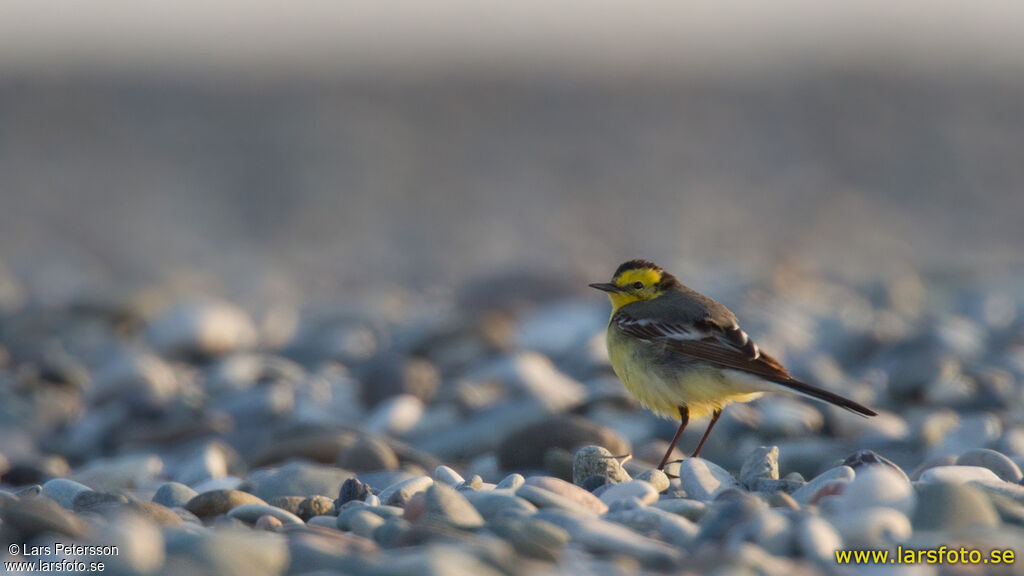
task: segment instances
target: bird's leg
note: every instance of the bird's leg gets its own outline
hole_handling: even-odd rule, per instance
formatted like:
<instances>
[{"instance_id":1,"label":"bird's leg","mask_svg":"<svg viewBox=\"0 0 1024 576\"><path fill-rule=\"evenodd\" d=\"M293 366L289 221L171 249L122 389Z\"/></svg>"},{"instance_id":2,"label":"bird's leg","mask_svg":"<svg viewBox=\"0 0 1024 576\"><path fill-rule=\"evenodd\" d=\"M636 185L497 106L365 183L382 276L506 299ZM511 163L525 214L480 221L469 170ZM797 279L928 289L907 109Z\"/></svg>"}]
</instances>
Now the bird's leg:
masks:
<instances>
[{"instance_id":1,"label":"bird's leg","mask_svg":"<svg viewBox=\"0 0 1024 576\"><path fill-rule=\"evenodd\" d=\"M713 411L710 423L692 456L695 458L699 456L700 452L712 429L720 417L722 412L721 408Z\"/></svg>"},{"instance_id":2,"label":"bird's leg","mask_svg":"<svg viewBox=\"0 0 1024 576\"><path fill-rule=\"evenodd\" d=\"M679 441L681 436L689 421L689 409L685 406L679 406L679 411L681 423L671 442L669 447L657 469L659 470L663 470L667 463L672 453Z\"/></svg>"}]
</instances>

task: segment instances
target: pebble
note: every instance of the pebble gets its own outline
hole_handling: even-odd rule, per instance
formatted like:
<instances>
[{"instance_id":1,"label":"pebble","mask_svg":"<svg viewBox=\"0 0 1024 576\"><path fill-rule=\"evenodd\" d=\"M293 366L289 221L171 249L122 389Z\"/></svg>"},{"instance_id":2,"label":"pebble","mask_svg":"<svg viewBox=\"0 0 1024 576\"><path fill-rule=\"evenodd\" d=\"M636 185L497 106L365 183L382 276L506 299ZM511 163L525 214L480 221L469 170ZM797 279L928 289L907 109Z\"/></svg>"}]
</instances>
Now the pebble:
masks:
<instances>
[{"instance_id":1,"label":"pebble","mask_svg":"<svg viewBox=\"0 0 1024 576\"><path fill-rule=\"evenodd\" d=\"M59 504L64 508L70 510L74 509L74 502L76 497L85 492L91 492L92 489L81 483L65 478L56 478L45 482L42 486L42 495L53 500Z\"/></svg>"},{"instance_id":2,"label":"pebble","mask_svg":"<svg viewBox=\"0 0 1024 576\"><path fill-rule=\"evenodd\" d=\"M525 477L522 475L517 473L513 473L508 475L499 482L496 487L500 489L505 489L516 490L525 483Z\"/></svg>"},{"instance_id":3,"label":"pebble","mask_svg":"<svg viewBox=\"0 0 1024 576\"><path fill-rule=\"evenodd\" d=\"M860 510L851 510L832 518L832 523L843 539L844 545L851 548L879 548L890 549L896 545L907 541L913 533L911 522L906 515L894 509L881 507L876 507Z\"/></svg>"},{"instance_id":4,"label":"pebble","mask_svg":"<svg viewBox=\"0 0 1024 576\"><path fill-rule=\"evenodd\" d=\"M905 475L889 467L876 465L862 468L853 481L849 482L838 498L838 506L847 513L874 507L885 507L897 510L905 515L912 515L916 504L916 493Z\"/></svg>"},{"instance_id":5,"label":"pebble","mask_svg":"<svg viewBox=\"0 0 1024 576\"><path fill-rule=\"evenodd\" d=\"M259 530L270 531L274 531L282 527L284 524L281 520L274 516L270 515L265 515L258 518L254 525L255 528Z\"/></svg>"},{"instance_id":6,"label":"pebble","mask_svg":"<svg viewBox=\"0 0 1024 576\"><path fill-rule=\"evenodd\" d=\"M339 467L357 472L362 472L382 470L393 470L399 468L399 460L393 449L381 439L367 435L363 435L353 445L341 451L338 456L336 461Z\"/></svg>"},{"instance_id":7,"label":"pebble","mask_svg":"<svg viewBox=\"0 0 1024 576\"><path fill-rule=\"evenodd\" d=\"M977 481L984 482L1001 482L1001 480L992 470L978 466L968 466L955 465L951 466L938 466L927 469L920 476L919 481L925 483L931 483L938 482L958 484Z\"/></svg>"},{"instance_id":8,"label":"pebble","mask_svg":"<svg viewBox=\"0 0 1024 576\"><path fill-rule=\"evenodd\" d=\"M820 496L820 492L831 484L838 482L843 483L853 481L856 475L852 467L846 466L839 466L821 473L806 484L795 491L791 495L796 502L803 506L815 500Z\"/></svg>"},{"instance_id":9,"label":"pebble","mask_svg":"<svg viewBox=\"0 0 1024 576\"><path fill-rule=\"evenodd\" d=\"M298 516L299 514L299 507L305 499L299 496L279 496L268 500L268 504L275 507L280 508Z\"/></svg>"},{"instance_id":10,"label":"pebble","mask_svg":"<svg viewBox=\"0 0 1024 576\"><path fill-rule=\"evenodd\" d=\"M639 480L630 481L612 485L600 495L600 500L610 506L617 501L635 498L641 503L645 505L658 501L659 493L650 483Z\"/></svg>"},{"instance_id":11,"label":"pebble","mask_svg":"<svg viewBox=\"0 0 1024 576\"><path fill-rule=\"evenodd\" d=\"M953 532L973 527L997 527L1000 522L999 515L989 498L978 488L965 484L938 482L936 483L922 483L917 486L918 502L913 518L913 524L916 530Z\"/></svg>"},{"instance_id":12,"label":"pebble","mask_svg":"<svg viewBox=\"0 0 1024 576\"><path fill-rule=\"evenodd\" d=\"M374 533L379 527L385 524L385 519L374 513L363 509L359 509L350 514L347 520L350 530L354 533L369 539L373 539Z\"/></svg>"},{"instance_id":13,"label":"pebble","mask_svg":"<svg viewBox=\"0 0 1024 576\"><path fill-rule=\"evenodd\" d=\"M843 548L843 540L832 524L822 517L814 515L805 515L796 523L794 533L795 546L798 553L802 556L812 560L823 566L834 567L835 563L835 551Z\"/></svg>"},{"instance_id":14,"label":"pebble","mask_svg":"<svg viewBox=\"0 0 1024 576\"><path fill-rule=\"evenodd\" d=\"M120 504L127 503L128 499L124 495L104 492L88 491L83 491L76 495L72 509L77 512L89 511L104 505L116 503Z\"/></svg>"},{"instance_id":15,"label":"pebble","mask_svg":"<svg viewBox=\"0 0 1024 576\"><path fill-rule=\"evenodd\" d=\"M594 495L578 486L557 478L546 476L534 476L527 479L520 491L528 487L540 488L549 493L555 494L560 497L565 498L585 507L598 514L602 514L607 511L607 505ZM516 495L531 500L521 494ZM537 502L533 502L541 507Z\"/></svg>"},{"instance_id":16,"label":"pebble","mask_svg":"<svg viewBox=\"0 0 1024 576\"><path fill-rule=\"evenodd\" d=\"M258 332L250 317L238 307L222 301L206 300L178 303L153 320L146 330L146 337L156 350L169 355L202 356L215 356L252 347L258 341Z\"/></svg>"},{"instance_id":17,"label":"pebble","mask_svg":"<svg viewBox=\"0 0 1024 576\"><path fill-rule=\"evenodd\" d=\"M549 522L535 518L509 517L507 516L488 521L487 527L489 531L510 542L517 552L526 556L550 562L557 562L561 557L563 548L569 543L571 539L567 531Z\"/></svg>"},{"instance_id":18,"label":"pebble","mask_svg":"<svg viewBox=\"0 0 1024 576\"><path fill-rule=\"evenodd\" d=\"M339 496L335 503L335 507L339 509L346 503L352 501L361 501L373 494L368 486L356 477L352 477L345 480L342 484L339 490Z\"/></svg>"},{"instance_id":19,"label":"pebble","mask_svg":"<svg viewBox=\"0 0 1024 576\"><path fill-rule=\"evenodd\" d=\"M1004 454L991 449L977 448L961 454L956 461L956 465L965 466L975 466L989 469L1002 480L1013 483L1021 483L1024 474L1016 463Z\"/></svg>"},{"instance_id":20,"label":"pebble","mask_svg":"<svg viewBox=\"0 0 1024 576\"><path fill-rule=\"evenodd\" d=\"M395 396L407 395L417 398L421 404L428 404L432 402L438 390L440 379L438 372L432 363L425 359L390 353L377 356L369 364L361 391L361 398L365 406L372 408Z\"/></svg>"},{"instance_id":21,"label":"pebble","mask_svg":"<svg viewBox=\"0 0 1024 576\"><path fill-rule=\"evenodd\" d=\"M904 471L895 463L871 450L858 450L849 456L843 461L842 465L849 466L859 473L861 468L878 465L885 466L896 472L909 482L910 479Z\"/></svg>"},{"instance_id":22,"label":"pebble","mask_svg":"<svg viewBox=\"0 0 1024 576\"><path fill-rule=\"evenodd\" d=\"M568 532L574 544L597 553L610 554L619 554L637 559L645 567L658 570L669 570L677 566L681 558L680 551L662 542L642 536L623 526L586 515L575 514L569 511L554 509L542 510L535 514L537 518L552 523Z\"/></svg>"},{"instance_id":23,"label":"pebble","mask_svg":"<svg viewBox=\"0 0 1024 576\"><path fill-rule=\"evenodd\" d=\"M681 516L673 514L657 508L633 508L611 512L603 516L604 520L622 525L639 534L657 538L673 546L681 548L689 548L694 542L699 532L698 526L693 522Z\"/></svg>"},{"instance_id":24,"label":"pebble","mask_svg":"<svg viewBox=\"0 0 1024 576\"><path fill-rule=\"evenodd\" d=\"M707 506L704 502L682 498L669 498L660 500L650 506L658 508L667 512L681 516L693 522L699 522L706 512Z\"/></svg>"},{"instance_id":25,"label":"pebble","mask_svg":"<svg viewBox=\"0 0 1024 576\"><path fill-rule=\"evenodd\" d=\"M392 518L401 517L404 513L404 509L396 506L371 506L360 504L355 505L351 505L340 511L336 519L336 527L341 530L351 530L350 519L357 511L365 511L376 515L386 520Z\"/></svg>"},{"instance_id":26,"label":"pebble","mask_svg":"<svg viewBox=\"0 0 1024 576\"><path fill-rule=\"evenodd\" d=\"M151 454L129 454L127 455L93 460L76 470L73 476L74 479L95 489L108 491L129 490L156 482L164 470L164 461L158 456Z\"/></svg>"},{"instance_id":27,"label":"pebble","mask_svg":"<svg viewBox=\"0 0 1024 576\"><path fill-rule=\"evenodd\" d=\"M168 482L161 485L157 490L151 501L169 508L183 507L193 498L199 494L190 487L180 483L174 482Z\"/></svg>"},{"instance_id":28,"label":"pebble","mask_svg":"<svg viewBox=\"0 0 1024 576\"><path fill-rule=\"evenodd\" d=\"M300 517L285 510L266 504L246 504L231 509L227 514L229 517L236 518L249 524L255 524L261 517L270 516L287 525L301 525L305 523Z\"/></svg>"},{"instance_id":29,"label":"pebble","mask_svg":"<svg viewBox=\"0 0 1024 576\"><path fill-rule=\"evenodd\" d=\"M512 489L497 489L492 491L480 492L470 492L463 494L484 519L489 521L504 515L531 515L538 510L535 505L528 501L515 495Z\"/></svg>"},{"instance_id":30,"label":"pebble","mask_svg":"<svg viewBox=\"0 0 1024 576\"><path fill-rule=\"evenodd\" d=\"M206 518L225 514L232 509L244 505L257 504L266 505L265 501L252 494L236 490L215 490L199 494L186 503L185 509L201 518Z\"/></svg>"},{"instance_id":31,"label":"pebble","mask_svg":"<svg viewBox=\"0 0 1024 576\"><path fill-rule=\"evenodd\" d=\"M335 467L299 462L291 462L279 468L255 470L250 473L248 481L254 495L264 500L280 496L296 496L325 495L338 493L341 484L354 475L349 471Z\"/></svg>"},{"instance_id":32,"label":"pebble","mask_svg":"<svg viewBox=\"0 0 1024 576\"><path fill-rule=\"evenodd\" d=\"M578 502L570 498L530 484L526 484L516 491L517 496L528 501L539 509L553 508L573 512L578 514L595 516L601 512L595 512L593 508ZM606 512L606 506L602 502L601 505Z\"/></svg>"},{"instance_id":33,"label":"pebble","mask_svg":"<svg viewBox=\"0 0 1024 576\"><path fill-rule=\"evenodd\" d=\"M290 559L287 542L280 534L268 532L251 530L244 528L225 528L195 532L179 531L166 537L166 552L168 558L181 558L181 573L192 574L217 574L221 576L277 576L285 573Z\"/></svg>"},{"instance_id":34,"label":"pebble","mask_svg":"<svg viewBox=\"0 0 1024 576\"><path fill-rule=\"evenodd\" d=\"M650 483L658 493L666 492L670 486L670 480L666 474L661 470L653 468L644 471L637 475L636 480L644 481Z\"/></svg>"},{"instance_id":35,"label":"pebble","mask_svg":"<svg viewBox=\"0 0 1024 576\"><path fill-rule=\"evenodd\" d=\"M386 505L402 505L410 499L415 494L426 490L435 483L429 476L418 476L401 481L386 488L379 495L380 501Z\"/></svg>"},{"instance_id":36,"label":"pebble","mask_svg":"<svg viewBox=\"0 0 1024 576\"><path fill-rule=\"evenodd\" d=\"M573 458L572 471L573 482L577 485L581 485L584 480L593 477L605 478L606 482L616 483L630 481L630 476L623 468L618 458L607 449L602 446L589 445L583 447L576 451Z\"/></svg>"},{"instance_id":37,"label":"pebble","mask_svg":"<svg viewBox=\"0 0 1024 576\"><path fill-rule=\"evenodd\" d=\"M566 415L550 418L522 428L504 438L497 449L498 462L502 470L539 469L544 466L544 454L552 448L558 448L572 452L578 448L588 445L602 446L612 455L622 456L631 453L630 445L627 441L611 429L579 416Z\"/></svg>"},{"instance_id":38,"label":"pebble","mask_svg":"<svg viewBox=\"0 0 1024 576\"><path fill-rule=\"evenodd\" d=\"M5 532L12 531L19 536L20 542L27 542L34 536L45 533L53 533L76 538L85 534L87 529L85 522L53 500L46 498L27 498L5 504L3 508L3 525Z\"/></svg>"},{"instance_id":39,"label":"pebble","mask_svg":"<svg viewBox=\"0 0 1024 576\"><path fill-rule=\"evenodd\" d=\"M756 449L745 459L740 472L740 484L749 490L757 490L758 480L763 479L778 480L779 476L778 460L779 450L777 446L761 446Z\"/></svg>"},{"instance_id":40,"label":"pebble","mask_svg":"<svg viewBox=\"0 0 1024 576\"><path fill-rule=\"evenodd\" d=\"M301 500L298 505L295 514L304 520L307 520L312 517L322 515L336 515L335 501L328 497L320 495L314 495Z\"/></svg>"},{"instance_id":41,"label":"pebble","mask_svg":"<svg viewBox=\"0 0 1024 576\"><path fill-rule=\"evenodd\" d=\"M420 420L424 412L423 402L417 397L407 394L403 394L388 398L374 409L367 417L363 425L363 429L372 434L396 436L400 436L413 429Z\"/></svg>"},{"instance_id":42,"label":"pebble","mask_svg":"<svg viewBox=\"0 0 1024 576\"><path fill-rule=\"evenodd\" d=\"M459 529L470 530L483 526L484 518L460 492L445 484L436 483L426 490L426 511L425 520L436 522Z\"/></svg>"},{"instance_id":43,"label":"pebble","mask_svg":"<svg viewBox=\"0 0 1024 576\"><path fill-rule=\"evenodd\" d=\"M449 486L455 487L466 481L458 472L447 466L442 465L437 467L434 472L434 480Z\"/></svg>"},{"instance_id":44,"label":"pebble","mask_svg":"<svg viewBox=\"0 0 1024 576\"><path fill-rule=\"evenodd\" d=\"M740 487L739 483L729 472L710 461L700 458L686 458L679 466L679 478L682 488L690 498L705 501L710 501L723 491Z\"/></svg>"}]
</instances>

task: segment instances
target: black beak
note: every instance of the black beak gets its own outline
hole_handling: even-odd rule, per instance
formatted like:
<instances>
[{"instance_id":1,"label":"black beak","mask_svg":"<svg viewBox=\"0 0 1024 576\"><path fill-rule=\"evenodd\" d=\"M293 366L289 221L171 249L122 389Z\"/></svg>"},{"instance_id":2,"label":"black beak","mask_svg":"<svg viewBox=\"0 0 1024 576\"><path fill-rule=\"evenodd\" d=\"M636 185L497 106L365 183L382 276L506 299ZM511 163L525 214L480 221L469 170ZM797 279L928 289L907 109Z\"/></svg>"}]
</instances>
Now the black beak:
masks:
<instances>
[{"instance_id":1,"label":"black beak","mask_svg":"<svg viewBox=\"0 0 1024 576\"><path fill-rule=\"evenodd\" d=\"M623 291L620 287L614 284L610 283L590 283L589 286L596 289L610 293L618 293Z\"/></svg>"}]
</instances>

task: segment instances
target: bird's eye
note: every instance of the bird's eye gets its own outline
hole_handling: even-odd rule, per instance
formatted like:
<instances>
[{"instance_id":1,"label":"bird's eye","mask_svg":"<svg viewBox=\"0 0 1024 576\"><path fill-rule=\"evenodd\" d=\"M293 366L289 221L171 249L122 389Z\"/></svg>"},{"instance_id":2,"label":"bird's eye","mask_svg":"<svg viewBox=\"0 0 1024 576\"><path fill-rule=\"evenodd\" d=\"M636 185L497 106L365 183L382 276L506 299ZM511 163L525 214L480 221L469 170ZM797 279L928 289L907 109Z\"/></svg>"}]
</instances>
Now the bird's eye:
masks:
<instances>
[{"instance_id":1,"label":"bird's eye","mask_svg":"<svg viewBox=\"0 0 1024 576\"><path fill-rule=\"evenodd\" d=\"M644 284L642 282L638 281L633 284L633 288L638 290L643 288L644 286Z\"/></svg>"}]
</instances>

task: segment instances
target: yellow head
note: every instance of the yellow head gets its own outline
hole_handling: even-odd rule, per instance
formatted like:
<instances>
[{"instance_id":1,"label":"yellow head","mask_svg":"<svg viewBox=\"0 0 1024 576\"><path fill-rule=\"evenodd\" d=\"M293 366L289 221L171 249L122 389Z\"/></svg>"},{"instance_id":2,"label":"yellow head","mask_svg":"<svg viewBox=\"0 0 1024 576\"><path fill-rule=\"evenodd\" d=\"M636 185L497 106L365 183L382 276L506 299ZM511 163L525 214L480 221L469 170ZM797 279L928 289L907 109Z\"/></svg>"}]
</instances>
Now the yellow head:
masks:
<instances>
[{"instance_id":1,"label":"yellow head","mask_svg":"<svg viewBox=\"0 0 1024 576\"><path fill-rule=\"evenodd\" d=\"M613 313L622 306L633 302L654 299L672 289L678 288L680 284L676 278L652 262L644 260L637 259L628 261L619 266L610 283L593 283L588 286L607 292L613 307Z\"/></svg>"}]
</instances>

